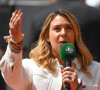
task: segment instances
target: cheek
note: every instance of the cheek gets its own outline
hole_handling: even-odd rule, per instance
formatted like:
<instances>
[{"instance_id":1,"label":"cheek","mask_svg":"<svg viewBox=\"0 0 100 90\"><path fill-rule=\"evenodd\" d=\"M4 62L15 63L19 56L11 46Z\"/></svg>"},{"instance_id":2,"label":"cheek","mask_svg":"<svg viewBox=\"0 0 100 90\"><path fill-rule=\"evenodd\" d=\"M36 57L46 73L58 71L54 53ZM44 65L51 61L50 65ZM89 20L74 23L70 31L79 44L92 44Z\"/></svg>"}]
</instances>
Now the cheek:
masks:
<instances>
[{"instance_id":1,"label":"cheek","mask_svg":"<svg viewBox=\"0 0 100 90\"><path fill-rule=\"evenodd\" d=\"M50 43L55 42L56 43L58 41L59 37L59 33L53 32L53 30L50 34L49 32L49 37Z\"/></svg>"},{"instance_id":2,"label":"cheek","mask_svg":"<svg viewBox=\"0 0 100 90\"><path fill-rule=\"evenodd\" d=\"M58 41L59 43L59 34L57 33L50 33L49 36L49 40L51 41L49 41L51 45L52 49L54 55L57 56L55 54L59 55L58 54L59 50L58 51L59 45Z\"/></svg>"},{"instance_id":3,"label":"cheek","mask_svg":"<svg viewBox=\"0 0 100 90\"><path fill-rule=\"evenodd\" d=\"M69 40L70 43L74 45L75 40L75 36L73 31L68 34Z\"/></svg>"}]
</instances>

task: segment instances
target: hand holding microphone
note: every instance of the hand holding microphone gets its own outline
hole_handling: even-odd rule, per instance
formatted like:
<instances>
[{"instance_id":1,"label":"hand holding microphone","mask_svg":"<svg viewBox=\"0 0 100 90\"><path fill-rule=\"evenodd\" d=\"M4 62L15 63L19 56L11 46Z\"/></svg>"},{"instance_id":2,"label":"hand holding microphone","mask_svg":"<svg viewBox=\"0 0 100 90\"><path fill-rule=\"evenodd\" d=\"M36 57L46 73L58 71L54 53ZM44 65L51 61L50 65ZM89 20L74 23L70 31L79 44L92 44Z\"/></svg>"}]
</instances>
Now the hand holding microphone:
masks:
<instances>
[{"instance_id":1,"label":"hand holding microphone","mask_svg":"<svg viewBox=\"0 0 100 90\"><path fill-rule=\"evenodd\" d=\"M71 66L72 66L72 59L73 61L76 56L76 51L74 45L73 45L69 43L65 43L65 44L61 46L60 51L60 56L63 61L64 61L65 67L63 71L62 78L63 78L63 82L65 85L65 90L71 90L69 89L73 90L77 90L74 88L77 88L78 85L77 74Z\"/></svg>"}]
</instances>

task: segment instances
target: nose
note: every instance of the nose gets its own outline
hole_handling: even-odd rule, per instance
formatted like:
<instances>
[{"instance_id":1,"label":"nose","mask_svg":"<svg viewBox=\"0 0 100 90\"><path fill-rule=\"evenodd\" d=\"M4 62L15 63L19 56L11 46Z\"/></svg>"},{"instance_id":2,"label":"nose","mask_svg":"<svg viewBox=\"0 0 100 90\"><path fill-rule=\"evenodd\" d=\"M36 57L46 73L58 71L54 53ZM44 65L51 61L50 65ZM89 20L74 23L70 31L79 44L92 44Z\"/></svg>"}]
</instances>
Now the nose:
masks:
<instances>
[{"instance_id":1,"label":"nose","mask_svg":"<svg viewBox=\"0 0 100 90\"><path fill-rule=\"evenodd\" d=\"M66 31L63 27L61 30L61 36L66 37Z\"/></svg>"}]
</instances>

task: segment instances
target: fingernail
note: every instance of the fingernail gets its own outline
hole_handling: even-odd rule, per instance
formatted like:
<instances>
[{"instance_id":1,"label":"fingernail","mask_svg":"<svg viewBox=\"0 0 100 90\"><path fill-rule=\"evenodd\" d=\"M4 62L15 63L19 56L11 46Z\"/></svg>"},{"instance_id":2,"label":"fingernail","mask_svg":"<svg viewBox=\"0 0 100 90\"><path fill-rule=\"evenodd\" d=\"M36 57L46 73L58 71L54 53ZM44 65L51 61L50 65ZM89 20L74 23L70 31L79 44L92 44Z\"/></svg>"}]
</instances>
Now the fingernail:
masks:
<instances>
[{"instance_id":1,"label":"fingernail","mask_svg":"<svg viewBox=\"0 0 100 90\"><path fill-rule=\"evenodd\" d=\"M20 17L20 20L22 20L22 17Z\"/></svg>"},{"instance_id":2,"label":"fingernail","mask_svg":"<svg viewBox=\"0 0 100 90\"><path fill-rule=\"evenodd\" d=\"M63 70L61 70L61 73L63 73Z\"/></svg>"},{"instance_id":3,"label":"fingernail","mask_svg":"<svg viewBox=\"0 0 100 90\"><path fill-rule=\"evenodd\" d=\"M19 10L14 11L17 13L18 11Z\"/></svg>"},{"instance_id":4,"label":"fingernail","mask_svg":"<svg viewBox=\"0 0 100 90\"><path fill-rule=\"evenodd\" d=\"M18 11L21 13L21 10Z\"/></svg>"}]
</instances>

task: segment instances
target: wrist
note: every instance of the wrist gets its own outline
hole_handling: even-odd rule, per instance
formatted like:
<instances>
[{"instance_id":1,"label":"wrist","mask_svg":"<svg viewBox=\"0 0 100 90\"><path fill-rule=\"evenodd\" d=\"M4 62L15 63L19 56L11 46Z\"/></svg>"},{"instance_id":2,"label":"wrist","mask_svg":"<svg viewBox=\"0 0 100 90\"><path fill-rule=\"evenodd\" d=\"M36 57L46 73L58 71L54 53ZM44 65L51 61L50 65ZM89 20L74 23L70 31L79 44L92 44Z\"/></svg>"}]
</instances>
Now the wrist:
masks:
<instances>
[{"instance_id":1,"label":"wrist","mask_svg":"<svg viewBox=\"0 0 100 90\"><path fill-rule=\"evenodd\" d=\"M21 34L21 36L18 36L16 39L14 35L14 38L11 34L11 38L10 38L12 42L16 43L20 43L23 39L24 38L24 34Z\"/></svg>"},{"instance_id":2,"label":"wrist","mask_svg":"<svg viewBox=\"0 0 100 90\"><path fill-rule=\"evenodd\" d=\"M6 42L8 42L8 44L10 48L10 49L13 53L17 53L21 52L23 48L23 44L22 40L18 42L16 42L13 40L12 40L11 36L7 36L7 38L5 38ZM24 38L24 33L23 36Z\"/></svg>"},{"instance_id":3,"label":"wrist","mask_svg":"<svg viewBox=\"0 0 100 90\"><path fill-rule=\"evenodd\" d=\"M14 53L20 53L22 51L23 47L22 41L18 43L12 42L14 41L9 41L8 43L11 51Z\"/></svg>"}]
</instances>

